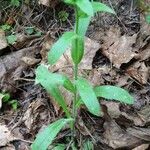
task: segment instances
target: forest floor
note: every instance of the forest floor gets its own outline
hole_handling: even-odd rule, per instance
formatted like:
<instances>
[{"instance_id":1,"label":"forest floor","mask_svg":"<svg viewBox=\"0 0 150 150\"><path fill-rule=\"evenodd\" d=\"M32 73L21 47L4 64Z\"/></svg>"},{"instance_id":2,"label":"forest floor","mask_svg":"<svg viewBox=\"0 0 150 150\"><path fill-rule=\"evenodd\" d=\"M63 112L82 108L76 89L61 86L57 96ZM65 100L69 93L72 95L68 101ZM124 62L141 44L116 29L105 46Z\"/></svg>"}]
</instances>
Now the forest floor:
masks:
<instances>
[{"instance_id":1,"label":"forest floor","mask_svg":"<svg viewBox=\"0 0 150 150\"><path fill-rule=\"evenodd\" d=\"M126 150L146 150L150 149L150 26L145 19L144 14L136 4L134 4L134 0L102 0L117 12L114 16L105 13L97 14L92 20L86 36L85 45L85 56L80 66L80 73L90 81L94 86L99 85L115 85L126 89L134 98L134 104L130 106L112 100L108 101L101 99L100 101L105 115L102 117L96 117L90 114L84 107L79 110L78 115L78 123L76 124L77 132L78 149L80 149L85 141L89 140L94 143L94 150L111 150L115 149ZM29 4L22 3L18 8L3 6L0 11L0 92L10 93L10 100L17 100L18 106L16 110L11 103L3 102L0 96L0 150L29 150L31 144L34 140L37 133L39 132L50 123L64 116L64 114L62 110L45 90L39 85L35 85L35 70L40 63L47 63L47 53L52 45L64 31L68 31L74 27L74 20L73 9L62 3L51 1L50 7L39 5L36 1ZM65 53L61 60L51 69L55 72L62 72L71 76L72 67L70 63L68 53ZM58 136L56 140L60 143L67 144L68 129L64 129ZM71 104L71 96L63 90L62 92L67 101L69 107Z\"/></svg>"}]
</instances>

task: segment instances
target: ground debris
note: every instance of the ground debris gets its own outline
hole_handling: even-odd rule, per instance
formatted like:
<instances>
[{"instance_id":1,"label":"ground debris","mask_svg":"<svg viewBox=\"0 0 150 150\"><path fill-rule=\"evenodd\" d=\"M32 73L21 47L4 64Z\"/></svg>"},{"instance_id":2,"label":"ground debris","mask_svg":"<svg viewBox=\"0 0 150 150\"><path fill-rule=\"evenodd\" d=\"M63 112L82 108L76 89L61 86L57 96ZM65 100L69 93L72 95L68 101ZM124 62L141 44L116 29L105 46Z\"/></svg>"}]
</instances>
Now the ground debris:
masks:
<instances>
[{"instance_id":1,"label":"ground debris","mask_svg":"<svg viewBox=\"0 0 150 150\"><path fill-rule=\"evenodd\" d=\"M128 63L131 59L139 57L134 51L133 45L136 43L137 35L137 34L132 35L134 36L122 35L121 34L119 30L115 28L111 28L110 30L106 32L106 36L104 37L102 47L102 51L105 56L109 58L109 59L113 64L116 68L120 68L121 65L124 64Z\"/></svg>"},{"instance_id":2,"label":"ground debris","mask_svg":"<svg viewBox=\"0 0 150 150\"><path fill-rule=\"evenodd\" d=\"M104 127L105 131L103 135L106 141L105 140L106 144L107 144L111 147L115 149L120 148L127 148L127 147L131 149L132 148L136 147L136 145L138 145L142 143L142 140L131 135L124 130L122 129L121 128L114 120L110 120L112 121L105 122Z\"/></svg>"},{"instance_id":3,"label":"ground debris","mask_svg":"<svg viewBox=\"0 0 150 150\"><path fill-rule=\"evenodd\" d=\"M16 139L16 137L14 137L8 128L4 125L0 125L0 147L5 146Z\"/></svg>"},{"instance_id":4,"label":"ground debris","mask_svg":"<svg viewBox=\"0 0 150 150\"><path fill-rule=\"evenodd\" d=\"M4 50L4 47L5 49L8 45L5 35L5 32L4 31L0 29L0 56L1 54Z\"/></svg>"}]
</instances>

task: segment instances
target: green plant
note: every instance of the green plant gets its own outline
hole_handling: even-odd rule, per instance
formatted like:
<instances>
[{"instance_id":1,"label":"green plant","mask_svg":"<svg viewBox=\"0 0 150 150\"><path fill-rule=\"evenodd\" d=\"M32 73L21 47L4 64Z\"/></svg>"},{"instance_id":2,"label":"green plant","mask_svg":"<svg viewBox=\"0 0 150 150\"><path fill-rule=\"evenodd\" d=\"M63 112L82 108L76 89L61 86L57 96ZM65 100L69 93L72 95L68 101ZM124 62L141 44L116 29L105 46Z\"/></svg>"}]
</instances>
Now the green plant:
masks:
<instances>
[{"instance_id":1,"label":"green plant","mask_svg":"<svg viewBox=\"0 0 150 150\"><path fill-rule=\"evenodd\" d=\"M19 7L20 5L20 0L11 0L10 4L13 6Z\"/></svg>"},{"instance_id":2,"label":"green plant","mask_svg":"<svg viewBox=\"0 0 150 150\"><path fill-rule=\"evenodd\" d=\"M150 2L145 3L147 2L143 0L138 0L137 3L137 4L140 9L141 11L142 9L143 14L144 12L146 22L149 24L150 24L150 5L148 3Z\"/></svg>"},{"instance_id":3,"label":"green plant","mask_svg":"<svg viewBox=\"0 0 150 150\"><path fill-rule=\"evenodd\" d=\"M9 44L14 44L17 40L17 36L12 34L7 36L6 37L6 38Z\"/></svg>"},{"instance_id":4,"label":"green plant","mask_svg":"<svg viewBox=\"0 0 150 150\"><path fill-rule=\"evenodd\" d=\"M0 93L0 99L1 99L3 103L5 103L9 105L14 109L12 110L17 110L18 104L17 100L14 100L10 98L10 94L6 93Z\"/></svg>"},{"instance_id":5,"label":"green plant","mask_svg":"<svg viewBox=\"0 0 150 150\"><path fill-rule=\"evenodd\" d=\"M52 142L56 136L67 123L71 129L72 150L75 146L74 141L75 140L76 132L75 126L77 115L77 109L79 109L81 105L85 105L87 107L88 111L97 116L100 116L102 113L101 108L99 102L97 98L102 97L108 99L112 99L129 104L133 104L133 99L126 90L113 86L102 86L94 87L84 78L78 76L78 67L83 57L84 53L84 40L85 34L91 19L94 15L94 13L99 12L106 12L114 14L116 13L113 10L104 4L97 2L91 2L88 0L64 0L64 2L73 6L75 10L76 21L75 25L75 29L76 30L64 33L52 47L48 54L48 61L50 65L54 65L63 54L66 50L70 44L72 44L71 53L73 64L74 74L74 78L73 83L67 76L56 73L52 73L48 70L49 66L41 64L36 70L36 84L40 83L55 99L60 106L61 106L65 113L67 118L60 119L55 122L51 124L42 132L38 134L32 146L32 150L46 150ZM72 102L72 109L68 108L66 103L59 89L60 86L62 86L74 95L74 98ZM88 142L88 145L92 147L90 142Z\"/></svg>"},{"instance_id":6,"label":"green plant","mask_svg":"<svg viewBox=\"0 0 150 150\"><path fill-rule=\"evenodd\" d=\"M58 14L58 16L60 20L60 21L65 22L68 18L69 14L65 11L60 11Z\"/></svg>"},{"instance_id":7,"label":"green plant","mask_svg":"<svg viewBox=\"0 0 150 150\"><path fill-rule=\"evenodd\" d=\"M7 24L4 24L0 26L0 28L4 31L9 31L11 28L11 26Z\"/></svg>"}]
</instances>

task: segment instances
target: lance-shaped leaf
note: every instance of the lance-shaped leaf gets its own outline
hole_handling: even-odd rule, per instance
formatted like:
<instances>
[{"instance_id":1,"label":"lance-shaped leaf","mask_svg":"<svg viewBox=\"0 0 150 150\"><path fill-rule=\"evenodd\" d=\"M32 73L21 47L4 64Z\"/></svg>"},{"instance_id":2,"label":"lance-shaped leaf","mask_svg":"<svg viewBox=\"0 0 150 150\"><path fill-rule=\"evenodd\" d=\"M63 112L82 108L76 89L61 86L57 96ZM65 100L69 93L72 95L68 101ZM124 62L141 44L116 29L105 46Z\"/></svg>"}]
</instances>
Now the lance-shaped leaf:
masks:
<instances>
[{"instance_id":1,"label":"lance-shaped leaf","mask_svg":"<svg viewBox=\"0 0 150 150\"><path fill-rule=\"evenodd\" d=\"M52 47L48 54L48 59L49 63L53 65L54 64L56 63L58 59L62 56L65 51L69 46L74 38L76 38L77 35L73 32L67 32L65 33L64 33Z\"/></svg>"},{"instance_id":2,"label":"lance-shaped leaf","mask_svg":"<svg viewBox=\"0 0 150 150\"><path fill-rule=\"evenodd\" d=\"M134 102L134 100L132 96L125 90L119 87L107 85L105 86L99 86L94 88L94 90L96 94L97 97L102 97L108 99L112 100L111 99L119 101L125 103L129 104L133 104Z\"/></svg>"},{"instance_id":3,"label":"lance-shaped leaf","mask_svg":"<svg viewBox=\"0 0 150 150\"><path fill-rule=\"evenodd\" d=\"M76 0L76 2L75 2L78 7L85 13L89 16L94 16L94 14L92 4L89 0Z\"/></svg>"},{"instance_id":4,"label":"lance-shaped leaf","mask_svg":"<svg viewBox=\"0 0 150 150\"><path fill-rule=\"evenodd\" d=\"M45 131L40 132L37 136L35 140L31 146L32 150L47 150L48 147L52 142L63 127L69 122L73 120L74 119L62 119L58 120L55 122L47 126L44 130Z\"/></svg>"},{"instance_id":5,"label":"lance-shaped leaf","mask_svg":"<svg viewBox=\"0 0 150 150\"><path fill-rule=\"evenodd\" d=\"M64 2L68 4L75 5L75 0L64 0Z\"/></svg>"},{"instance_id":6,"label":"lance-shaped leaf","mask_svg":"<svg viewBox=\"0 0 150 150\"><path fill-rule=\"evenodd\" d=\"M40 66L36 69L36 83L40 83L55 99L57 102L63 109L66 114L67 117L70 117L70 113L68 109L65 101L58 88L58 85L63 85L66 89L70 89L69 90L74 92L74 87L69 79L68 79L64 76L57 74L50 73L46 67L42 65Z\"/></svg>"},{"instance_id":7,"label":"lance-shaped leaf","mask_svg":"<svg viewBox=\"0 0 150 150\"><path fill-rule=\"evenodd\" d=\"M68 91L69 89L69 91L74 93L75 91L74 85L72 83L69 79L69 78L65 76L60 74L54 73L49 72L48 67L49 66L44 65L40 65L36 70L36 78L35 80L38 85L38 83L43 84L47 84L49 86L54 86L52 85L56 86L60 85L64 86Z\"/></svg>"},{"instance_id":8,"label":"lance-shaped leaf","mask_svg":"<svg viewBox=\"0 0 150 150\"><path fill-rule=\"evenodd\" d=\"M77 92L78 91L81 98L83 102L91 113L97 116L100 116L100 105L94 91L92 86L90 85L86 79L80 78L76 81Z\"/></svg>"},{"instance_id":9,"label":"lance-shaped leaf","mask_svg":"<svg viewBox=\"0 0 150 150\"><path fill-rule=\"evenodd\" d=\"M93 16L94 14L92 4L89 0L64 0L64 2L78 7L80 10L89 16Z\"/></svg>"},{"instance_id":10,"label":"lance-shaped leaf","mask_svg":"<svg viewBox=\"0 0 150 150\"><path fill-rule=\"evenodd\" d=\"M83 56L84 52L84 38L79 36L77 38L73 40L72 45L71 55L74 63L77 64L79 64Z\"/></svg>"},{"instance_id":11,"label":"lance-shaped leaf","mask_svg":"<svg viewBox=\"0 0 150 150\"><path fill-rule=\"evenodd\" d=\"M84 37L88 28L91 18L92 17L85 14L85 13L80 10L78 10L79 19L78 22L78 35L82 37Z\"/></svg>"},{"instance_id":12,"label":"lance-shaped leaf","mask_svg":"<svg viewBox=\"0 0 150 150\"><path fill-rule=\"evenodd\" d=\"M68 118L72 117L71 116L66 103L59 89L57 89L59 88L55 86L53 87L48 87L46 88L49 93L54 97L57 102L63 109L63 110L65 113L67 117Z\"/></svg>"},{"instance_id":13,"label":"lance-shaped leaf","mask_svg":"<svg viewBox=\"0 0 150 150\"><path fill-rule=\"evenodd\" d=\"M92 2L92 6L95 13L98 12L106 12L110 13L115 14L114 10L112 9L108 6L102 3L98 2Z\"/></svg>"}]
</instances>

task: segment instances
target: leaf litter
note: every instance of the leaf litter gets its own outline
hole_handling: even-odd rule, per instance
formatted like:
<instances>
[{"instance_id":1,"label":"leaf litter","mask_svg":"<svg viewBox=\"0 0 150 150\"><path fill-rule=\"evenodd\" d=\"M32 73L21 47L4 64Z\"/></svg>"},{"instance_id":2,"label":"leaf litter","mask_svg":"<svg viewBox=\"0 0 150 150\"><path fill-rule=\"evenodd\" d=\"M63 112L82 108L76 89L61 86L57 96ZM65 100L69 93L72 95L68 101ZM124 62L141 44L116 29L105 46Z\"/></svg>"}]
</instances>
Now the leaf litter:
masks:
<instances>
[{"instance_id":1,"label":"leaf litter","mask_svg":"<svg viewBox=\"0 0 150 150\"><path fill-rule=\"evenodd\" d=\"M100 102L103 106L105 114L103 118L99 118L92 116L86 111L84 107L79 111L79 124L75 124L79 130L78 135L85 138L91 137L97 146L100 142L100 149L124 149L124 148L136 150L137 149L144 150L149 148L149 133L150 113L149 115L150 91L150 68L149 61L150 55L149 50L150 46L149 44L150 28L145 22L143 16L141 16L141 28L138 33L133 30L131 35L122 31L122 28L117 25L108 29L99 26L97 31L95 27L93 30L91 24L91 31L94 36L86 39L85 57L80 67L80 74L90 80L93 85L103 85L108 84L117 85L129 90L135 98L135 102L133 106L130 107L113 101L106 101L102 98ZM29 150L30 141L33 140L37 132L43 128L46 125L60 117L64 114L52 98L43 90L37 86L34 85L34 69L40 61L43 63L47 63L47 52L56 39L49 34L49 32L56 29L50 29L43 37L34 36L16 35L19 37L14 45L13 53L12 51L12 47L7 45L6 41L2 41L5 46L0 50L4 51L7 47L9 52L0 57L0 76L1 82L0 86L2 91L10 91L11 95L18 99L20 102L20 107L15 115L11 110L2 105L2 113L0 113L1 121L12 128L12 132L27 140L26 143L19 141L19 146L23 145ZM55 72L67 73L70 77L72 74L72 69L70 55L67 51L57 63L56 65L49 69ZM45 21L41 21L39 17L45 18L46 16L43 10L42 16L40 13L38 19L34 17L34 13L32 17L26 16L30 19L37 20L37 26L40 21L44 25ZM65 98L67 98L67 103L70 107L72 95L68 95L66 91L61 90ZM5 141L7 147L4 149L14 149L13 145L9 145L10 141L15 146L15 140L9 141ZM119 0L114 4L123 5L130 5L124 1ZM3 113L11 112L10 118L6 119ZM51 2L53 8L57 7L58 1L54 2ZM128 21L126 21L125 26L130 28L128 31L132 30L131 25L126 26ZM54 34L59 34L57 31L61 32L64 30L59 28ZM60 140L65 135L63 132L59 137ZM30 9L25 9L27 15ZM1 39L5 40L4 32L2 34L3 38ZM47 1L40 0L41 4ZM121 18L123 22L124 17L122 14ZM56 18L55 17L52 23L54 23ZM56 22L56 27L57 29L58 22ZM28 22L24 21L25 25ZM47 6L50 4L44 4ZM12 119L10 119L12 114Z\"/></svg>"}]
</instances>

